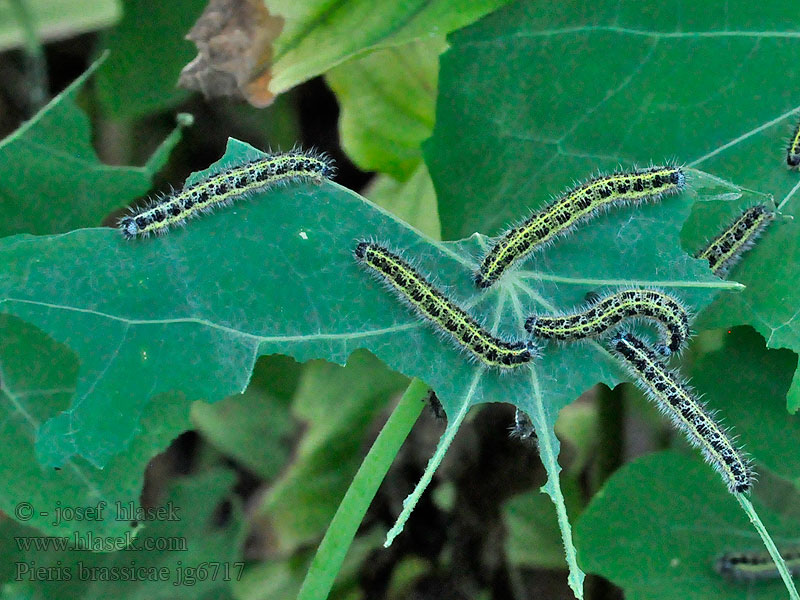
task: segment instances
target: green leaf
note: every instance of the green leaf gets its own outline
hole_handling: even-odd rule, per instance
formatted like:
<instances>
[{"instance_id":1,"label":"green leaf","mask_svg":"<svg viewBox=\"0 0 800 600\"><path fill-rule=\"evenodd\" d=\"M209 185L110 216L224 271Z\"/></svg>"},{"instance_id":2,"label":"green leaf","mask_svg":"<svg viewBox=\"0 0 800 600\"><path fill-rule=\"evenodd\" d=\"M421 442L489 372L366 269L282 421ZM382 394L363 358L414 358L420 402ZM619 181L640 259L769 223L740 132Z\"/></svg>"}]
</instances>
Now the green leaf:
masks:
<instances>
[{"instance_id":1,"label":"green leaf","mask_svg":"<svg viewBox=\"0 0 800 600\"><path fill-rule=\"evenodd\" d=\"M119 0L24 0L39 36L44 40L52 40L68 38L80 33L104 28L113 24L119 19L121 12ZM15 12L11 2L1 2L0 7L0 51L21 45L25 42L22 28L15 17Z\"/></svg>"},{"instance_id":2,"label":"green leaf","mask_svg":"<svg viewBox=\"0 0 800 600\"><path fill-rule=\"evenodd\" d=\"M123 597L127 599L232 598L230 591L231 582L241 575L245 563L239 561L239 546L243 541L244 529L238 504L234 503L224 526L217 525L215 513L220 504L228 498L235 476L230 472L219 469L179 481L173 486L163 505L154 508L162 510L137 535L116 539L103 537L95 530L88 533L101 542L128 541L128 550L107 553L73 549L18 552L16 537L36 542L37 531L9 521L5 523L2 538L4 556L17 554L20 575L15 582L4 587L4 597L29 597L90 600ZM35 576L37 568L53 568L51 577ZM59 543L59 538L39 538L40 543ZM121 578L133 568L137 569L132 580ZM153 581L151 573L165 579Z\"/></svg>"},{"instance_id":3,"label":"green leaf","mask_svg":"<svg viewBox=\"0 0 800 600\"><path fill-rule=\"evenodd\" d=\"M538 491L532 491L512 497L503 507L503 518L507 532L505 543L505 550L510 564L517 567L522 566L555 569L562 569L566 567L563 544L553 503ZM563 477L561 482L569 514L574 518L581 510L581 490L577 478Z\"/></svg>"},{"instance_id":4,"label":"green leaf","mask_svg":"<svg viewBox=\"0 0 800 600\"><path fill-rule=\"evenodd\" d=\"M89 77L100 65L102 58L29 121L0 143L0 235L9 235L22 232L38 234L59 233L82 227L98 225L108 213L145 194L150 187L153 174L165 163L170 151L180 139L178 130L168 137L145 167L113 167L101 163L91 143L91 132L88 118L76 105L75 98ZM179 128L192 121L183 116L179 121Z\"/></svg>"},{"instance_id":5,"label":"green leaf","mask_svg":"<svg viewBox=\"0 0 800 600\"><path fill-rule=\"evenodd\" d=\"M341 108L339 128L342 145L348 155L362 170L386 173L401 181L409 179L422 161L421 143L432 133L437 86L439 54L446 48L446 41L439 36L398 46L381 49L333 68L326 73L326 80L336 94Z\"/></svg>"},{"instance_id":6,"label":"green leaf","mask_svg":"<svg viewBox=\"0 0 800 600\"><path fill-rule=\"evenodd\" d=\"M189 93L176 87L182 67L193 58L196 52L192 43L184 39L206 4L206 0L183 0L179 2L154 2L150 0L124 0L124 16L117 26L101 36L100 47L108 49L110 54L106 64L98 71L96 89L101 108L110 117L118 119L132 119L169 108L187 97Z\"/></svg>"},{"instance_id":7,"label":"green leaf","mask_svg":"<svg viewBox=\"0 0 800 600\"><path fill-rule=\"evenodd\" d=\"M390 371L368 352L358 351L350 356L345 367L319 361L307 364L293 403L294 416L307 427L294 459L280 479L273 485L260 510L266 516L270 516L277 538L276 544L283 551L291 551L304 544L318 539L326 529L361 462L365 436L391 396L403 390L409 384L406 377Z\"/></svg>"},{"instance_id":8,"label":"green leaf","mask_svg":"<svg viewBox=\"0 0 800 600\"><path fill-rule=\"evenodd\" d=\"M191 419L198 431L221 452L235 459L252 472L267 480L273 479L284 467L288 459L287 439L294 429L290 414L289 407L301 370L300 365L286 357L277 355L260 359L254 369L252 378L244 393L229 397L216 404L196 403L192 406Z\"/></svg>"},{"instance_id":9,"label":"green leaf","mask_svg":"<svg viewBox=\"0 0 800 600\"><path fill-rule=\"evenodd\" d=\"M441 35L460 28L502 5L509 0L463 0L457 3L450 0L417 0L401 3L385 3L377 7L367 0L350 0L333 4L324 0L268 0L266 4L270 12L285 19L283 30L274 45L270 91L277 95L306 80L323 73L346 60L376 49L400 46L409 42Z\"/></svg>"},{"instance_id":10,"label":"green leaf","mask_svg":"<svg viewBox=\"0 0 800 600\"><path fill-rule=\"evenodd\" d=\"M800 52L799 8L778 0L730 3L725 10L708 10L703 4L669 0L642 9L641 2L610 0L546 2L517 1L450 37L451 47L442 57L435 130L425 154L437 192L444 239L459 238L476 230L491 233L595 170L676 159L749 188L773 193L784 214L795 216L795 222L776 223L732 277L748 286L744 293L720 296L703 324L723 327L751 323L768 341L769 347L800 350L800 291L798 287L800 199L796 193L799 176L785 168L785 139L797 119L800 78L795 59ZM790 410L800 408L800 375L796 374L789 396ZM701 224L708 238L724 224L709 217Z\"/></svg>"},{"instance_id":11,"label":"green leaf","mask_svg":"<svg viewBox=\"0 0 800 600\"><path fill-rule=\"evenodd\" d=\"M727 327L739 324L750 324L765 337L769 348L790 348L796 352L800 351L800 323L797 319L800 308L800 294L795 283L800 275L798 268L800 261L800 224L780 216L767 229L753 248L747 252L741 262L731 270L729 277L748 285L742 294L729 297L720 297L701 316L697 325L702 328ZM693 250L702 246L699 242L712 237L731 222L744 208L739 202L731 206L724 203L712 202L708 206L696 207L686 227L684 238ZM800 399L797 395L798 375L795 371L795 381L788 397L788 409L793 412L800 408ZM800 198L792 198L784 208L784 214L796 218L800 218Z\"/></svg>"},{"instance_id":12,"label":"green leaf","mask_svg":"<svg viewBox=\"0 0 800 600\"><path fill-rule=\"evenodd\" d=\"M380 175L376 177L365 192L365 196L371 201L391 212L396 216L418 229L424 234L433 239L441 239L439 219L435 192L425 164L420 164L412 176L406 182L400 182L386 175Z\"/></svg>"},{"instance_id":13,"label":"green leaf","mask_svg":"<svg viewBox=\"0 0 800 600\"><path fill-rule=\"evenodd\" d=\"M797 448L797 441L800 437L800 419L788 415L785 410L784 399L797 363L797 355L786 350L767 350L762 337L749 328L737 328L725 333L724 344L720 349L704 355L692 368L692 381L710 407L724 416L724 422L730 425L744 447L755 459L775 473L789 480L800 481L800 455Z\"/></svg>"},{"instance_id":14,"label":"green leaf","mask_svg":"<svg viewBox=\"0 0 800 600\"><path fill-rule=\"evenodd\" d=\"M0 420L3 424L0 439L0 474L5 484L0 499L0 510L50 535L84 534L89 531L99 536L119 536L130 530L130 522L116 519L116 514L110 507L107 512L108 518L100 522L68 521L58 518L57 507L92 507L103 501L108 507L139 500L144 477L144 469L151 458L166 447L179 432L189 428L188 415L189 403L181 394L161 395L145 407L140 424L127 449L110 460L102 470L77 457L66 460L60 469L42 468L35 456L34 440L42 423L66 410L76 387L80 367L77 358L69 349L47 337L43 332L9 315L0 315Z\"/></svg>"},{"instance_id":15,"label":"green leaf","mask_svg":"<svg viewBox=\"0 0 800 600\"><path fill-rule=\"evenodd\" d=\"M234 583L236 600L268 600L296 598L301 588L304 576L314 554L306 553L299 556L265 561L247 569L240 582ZM359 594L359 575L364 563L374 551L380 547L382 532L374 530L355 539L350 547L328 598L332 600L353 599L353 594Z\"/></svg>"},{"instance_id":16,"label":"green leaf","mask_svg":"<svg viewBox=\"0 0 800 600\"><path fill-rule=\"evenodd\" d=\"M389 537L395 537L433 473L470 406L486 401L511 401L531 416L538 432L540 454L550 477L544 489L555 501L572 571L571 586L580 595L581 575L574 564L566 514L558 485L558 442L552 433L557 411L600 380L614 386L621 370L599 345L563 347L510 375L487 372L468 361L357 266L351 255L358 239L374 237L405 251L427 273L495 331L521 336L525 317L532 312L580 304L588 291L617 283L655 285L678 292L695 310L707 305L719 289L734 289L739 285L717 279L679 249L679 231L695 200L745 192L698 171L689 171L687 192L635 211L611 211L531 263L531 270L518 270L488 292L475 292L472 276L476 256L484 253L488 242L482 235L449 245L430 241L353 193L333 184L290 186L265 192L159 239L127 241L110 229L83 230L52 237L17 236L0 240L0 308L37 326L78 354L82 368L71 407L39 428L37 449L44 464L58 464L77 454L100 466L125 447L136 428L142 408L156 395L179 389L188 399L214 401L244 389L257 356L274 353L288 354L301 362L317 357L342 364L356 347L367 348L392 369L423 380L436 390L449 417L448 426L422 480ZM232 140L222 163L238 162L258 151ZM595 248L588 259L584 248Z\"/></svg>"},{"instance_id":17,"label":"green leaf","mask_svg":"<svg viewBox=\"0 0 800 600\"><path fill-rule=\"evenodd\" d=\"M714 571L714 563L723 552L741 550L763 550L763 546L734 499L708 465L673 452L664 452L643 457L617 471L592 501L576 524L575 535L581 565L589 571L602 575L622 587L629 600L716 599L774 599L787 597L781 580L759 582L752 585L728 582ZM797 511L780 514L763 502L757 502L759 513L779 545L796 542L800 519ZM797 506L798 498L796 490L787 497L783 489L782 506ZM764 485L756 489L760 496Z\"/></svg>"}]
</instances>

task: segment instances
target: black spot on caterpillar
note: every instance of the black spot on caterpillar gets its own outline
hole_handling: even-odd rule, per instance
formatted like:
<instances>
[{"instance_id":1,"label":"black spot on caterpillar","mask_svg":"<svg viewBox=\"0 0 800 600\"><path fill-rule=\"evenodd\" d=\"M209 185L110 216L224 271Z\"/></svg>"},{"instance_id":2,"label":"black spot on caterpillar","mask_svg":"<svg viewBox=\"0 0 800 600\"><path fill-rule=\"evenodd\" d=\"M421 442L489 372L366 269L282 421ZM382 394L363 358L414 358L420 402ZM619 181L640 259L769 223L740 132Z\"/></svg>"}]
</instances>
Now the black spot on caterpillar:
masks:
<instances>
[{"instance_id":1,"label":"black spot on caterpillar","mask_svg":"<svg viewBox=\"0 0 800 600\"><path fill-rule=\"evenodd\" d=\"M299 151L270 155L220 170L195 183L184 186L181 190L153 199L144 207L132 209L131 214L120 219L118 227L125 238L146 237L152 234L164 234L172 227L184 225L187 219L209 212L216 208L229 205L238 198L289 182L307 180L319 181L334 176L335 170L332 161L323 154Z\"/></svg>"},{"instance_id":2,"label":"black spot on caterpillar","mask_svg":"<svg viewBox=\"0 0 800 600\"><path fill-rule=\"evenodd\" d=\"M732 494L748 492L752 485L753 475L750 462L734 444L730 436L716 421L693 391L675 372L669 371L659 359L655 351L630 333L620 332L611 339L610 347L635 377L637 383L656 404L661 412L670 417L675 426L684 432L691 443L700 448L707 462L719 472Z\"/></svg>"},{"instance_id":3,"label":"black spot on caterpillar","mask_svg":"<svg viewBox=\"0 0 800 600\"><path fill-rule=\"evenodd\" d=\"M508 341L497 338L435 287L413 267L397 254L374 242L360 241L355 250L355 259L379 279L406 304L435 327L437 331L453 341L461 349L487 366L507 370L529 362L539 355L532 344L520 341Z\"/></svg>"},{"instance_id":4,"label":"black spot on caterpillar","mask_svg":"<svg viewBox=\"0 0 800 600\"><path fill-rule=\"evenodd\" d=\"M659 327L662 342L655 348L660 354L667 355L679 351L686 343L690 334L688 312L681 302L672 296L657 290L636 288L619 290L602 297L598 296L582 310L555 316L534 315L526 320L525 329L534 336L543 339L562 341L573 341L602 336L626 320L633 319L654 322Z\"/></svg>"},{"instance_id":5,"label":"black spot on caterpillar","mask_svg":"<svg viewBox=\"0 0 800 600\"><path fill-rule=\"evenodd\" d=\"M504 232L483 260L474 277L477 286L484 289L493 285L508 268L524 259L533 251L552 241L555 237L569 233L581 222L588 220L615 204L638 203L649 200L655 201L666 195L680 192L685 184L685 175L680 167L660 167L617 173L593 179L575 188L522 222Z\"/></svg>"}]
</instances>

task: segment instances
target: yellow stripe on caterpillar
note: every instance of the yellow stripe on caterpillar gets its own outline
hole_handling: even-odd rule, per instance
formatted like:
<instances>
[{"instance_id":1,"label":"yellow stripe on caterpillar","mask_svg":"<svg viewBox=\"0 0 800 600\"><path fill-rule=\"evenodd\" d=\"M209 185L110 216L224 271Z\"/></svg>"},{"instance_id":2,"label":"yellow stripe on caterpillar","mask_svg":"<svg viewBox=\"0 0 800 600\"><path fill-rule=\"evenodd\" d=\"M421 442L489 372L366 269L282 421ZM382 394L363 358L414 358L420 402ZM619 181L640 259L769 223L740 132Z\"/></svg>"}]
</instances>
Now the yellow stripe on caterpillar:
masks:
<instances>
[{"instance_id":1,"label":"yellow stripe on caterpillar","mask_svg":"<svg viewBox=\"0 0 800 600\"><path fill-rule=\"evenodd\" d=\"M183 225L187 219L231 203L237 198L288 182L306 180L319 181L333 176L335 172L333 164L326 156L312 152L293 151L283 154L271 155L226 168L210 175L198 182L184 186L181 190L153 200L145 207L133 210L131 214L120 219L118 226L124 237L128 239L166 233L172 227Z\"/></svg>"},{"instance_id":2,"label":"yellow stripe on caterpillar","mask_svg":"<svg viewBox=\"0 0 800 600\"><path fill-rule=\"evenodd\" d=\"M507 370L529 362L538 356L537 348L532 344L520 341L508 341L497 338L484 328L472 317L435 287L413 267L397 254L374 242L360 241L354 252L356 260L380 280L405 303L463 350L487 366Z\"/></svg>"},{"instance_id":3,"label":"yellow stripe on caterpillar","mask_svg":"<svg viewBox=\"0 0 800 600\"><path fill-rule=\"evenodd\" d=\"M596 299L584 309L570 313L554 316L536 315L526 319L525 328L533 336L543 339L562 341L574 341L599 337L607 333L624 321L631 319L645 320L656 324L661 332L659 345L655 348L661 355L669 355L682 349L689 338L689 315L683 304L675 297L657 290L632 288L619 290Z\"/></svg>"},{"instance_id":4,"label":"yellow stripe on caterpillar","mask_svg":"<svg viewBox=\"0 0 800 600\"><path fill-rule=\"evenodd\" d=\"M646 169L615 173L593 179L575 188L522 222L503 233L485 257L474 275L476 285L480 288L487 288L494 284L507 269L525 259L530 253L548 243L558 236L567 234L580 222L588 220L615 204L638 203L649 200L657 200L665 195L677 193L685 187L685 176L681 167L660 166Z\"/></svg>"},{"instance_id":5,"label":"yellow stripe on caterpillar","mask_svg":"<svg viewBox=\"0 0 800 600\"><path fill-rule=\"evenodd\" d=\"M683 431L690 442L700 448L707 462L719 472L732 494L746 493L750 490L754 476L749 461L739 448L735 446L730 436L715 420L698 397L680 378L675 372L669 371L650 347L630 333L620 332L613 337L610 344L611 349L622 361L635 378L637 383L656 404L661 412L668 415L677 428Z\"/></svg>"},{"instance_id":6,"label":"yellow stripe on caterpillar","mask_svg":"<svg viewBox=\"0 0 800 600\"><path fill-rule=\"evenodd\" d=\"M787 159L786 157L787 165L791 168L796 168L800 167L800 121L795 128L789 143L787 151Z\"/></svg>"}]
</instances>

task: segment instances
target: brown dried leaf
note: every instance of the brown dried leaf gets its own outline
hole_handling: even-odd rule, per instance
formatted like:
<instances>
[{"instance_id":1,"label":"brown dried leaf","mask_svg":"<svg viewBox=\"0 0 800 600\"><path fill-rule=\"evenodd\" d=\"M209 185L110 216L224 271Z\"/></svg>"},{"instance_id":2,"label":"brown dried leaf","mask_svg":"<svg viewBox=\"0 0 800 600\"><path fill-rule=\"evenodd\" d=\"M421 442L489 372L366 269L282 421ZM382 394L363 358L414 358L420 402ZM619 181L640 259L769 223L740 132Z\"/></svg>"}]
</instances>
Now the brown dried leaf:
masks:
<instances>
[{"instance_id":1,"label":"brown dried leaf","mask_svg":"<svg viewBox=\"0 0 800 600\"><path fill-rule=\"evenodd\" d=\"M198 48L198 56L182 70L178 85L186 89L200 91L208 98L231 96L241 98L259 108L269 105L275 98L268 88L271 78L270 69L274 41L283 30L284 18L271 15L261 0L210 0L207 7L187 36Z\"/></svg>"}]
</instances>

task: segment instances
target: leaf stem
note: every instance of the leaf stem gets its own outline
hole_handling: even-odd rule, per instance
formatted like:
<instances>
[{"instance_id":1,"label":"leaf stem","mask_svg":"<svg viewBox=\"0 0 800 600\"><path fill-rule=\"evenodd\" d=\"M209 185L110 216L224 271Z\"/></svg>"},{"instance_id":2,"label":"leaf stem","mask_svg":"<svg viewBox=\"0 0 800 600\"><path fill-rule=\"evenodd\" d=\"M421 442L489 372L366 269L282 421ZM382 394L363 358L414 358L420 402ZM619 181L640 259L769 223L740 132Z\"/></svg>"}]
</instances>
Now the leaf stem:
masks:
<instances>
[{"instance_id":1,"label":"leaf stem","mask_svg":"<svg viewBox=\"0 0 800 600\"><path fill-rule=\"evenodd\" d=\"M561 469L557 459L560 447L559 441L555 435L552 423L546 414L535 370L531 368L531 375L534 392L534 399L533 410L528 413L532 420L537 435L540 458L547 472L548 477L545 485L541 487L541 491L549 495L555 507L562 540L564 544L565 556L569 571L568 584L578 600L584 600L583 588L585 575L577 563L577 555L572 536L571 527L567 513L564 498L560 487L559 476Z\"/></svg>"},{"instance_id":2,"label":"leaf stem","mask_svg":"<svg viewBox=\"0 0 800 600\"><path fill-rule=\"evenodd\" d=\"M418 379L413 379L392 414L387 421L361 465L336 512L309 568L298 596L298 600L323 600L327 598L359 526L383 479L423 408L423 401L428 391L428 386Z\"/></svg>"},{"instance_id":3,"label":"leaf stem","mask_svg":"<svg viewBox=\"0 0 800 600\"><path fill-rule=\"evenodd\" d=\"M783 559L773 541L748 498L742 494L734 494L737 499L762 539L779 572L782 579L789 593L790 600L800 600L800 597Z\"/></svg>"},{"instance_id":4,"label":"leaf stem","mask_svg":"<svg viewBox=\"0 0 800 600\"><path fill-rule=\"evenodd\" d=\"M403 503L403 508L395 523L387 534L384 547L390 546L395 538L401 533L405 524L414 508L431 481L434 473L443 459L446 452L453 440L471 405L471 400L484 369L478 369L472 381L461 408L452 420L448 419L447 428L440 439L434 454L429 461L423 474L412 493L407 496Z\"/></svg>"}]
</instances>

